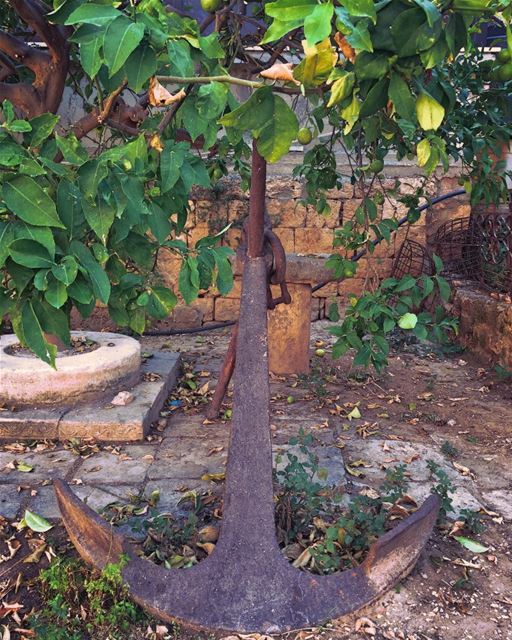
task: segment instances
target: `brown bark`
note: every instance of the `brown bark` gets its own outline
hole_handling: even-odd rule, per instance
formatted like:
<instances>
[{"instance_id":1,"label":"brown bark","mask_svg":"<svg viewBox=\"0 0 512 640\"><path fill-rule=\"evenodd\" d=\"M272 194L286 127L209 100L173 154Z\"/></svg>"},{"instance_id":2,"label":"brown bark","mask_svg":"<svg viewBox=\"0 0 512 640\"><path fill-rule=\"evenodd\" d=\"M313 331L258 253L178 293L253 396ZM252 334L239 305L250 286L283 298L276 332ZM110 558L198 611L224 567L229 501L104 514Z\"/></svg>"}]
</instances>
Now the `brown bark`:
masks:
<instances>
[{"instance_id":1,"label":"brown bark","mask_svg":"<svg viewBox=\"0 0 512 640\"><path fill-rule=\"evenodd\" d=\"M4 32L0 32L0 52L4 54L1 59L2 67L12 71L5 76L4 72L1 77L4 81L16 69L13 63L10 70L5 60L24 65L35 74L33 84L0 82L0 100L7 99L11 101L23 116L30 118L45 112L56 112L61 101L69 66L69 46L67 42L68 31L60 26L52 25L47 21L45 16L47 9L37 0L8 0L11 6L22 20L30 27L47 46L47 51L28 45L18 38Z\"/></svg>"}]
</instances>

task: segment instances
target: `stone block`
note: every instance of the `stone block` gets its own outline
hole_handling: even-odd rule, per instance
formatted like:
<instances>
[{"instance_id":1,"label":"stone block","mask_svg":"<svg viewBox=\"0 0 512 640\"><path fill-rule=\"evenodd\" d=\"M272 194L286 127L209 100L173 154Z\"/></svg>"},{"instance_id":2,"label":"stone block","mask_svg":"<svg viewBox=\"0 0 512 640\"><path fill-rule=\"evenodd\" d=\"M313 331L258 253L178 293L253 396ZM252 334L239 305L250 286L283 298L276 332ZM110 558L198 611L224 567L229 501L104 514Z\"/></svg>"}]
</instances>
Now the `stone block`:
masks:
<instances>
[{"instance_id":1,"label":"stone block","mask_svg":"<svg viewBox=\"0 0 512 640\"><path fill-rule=\"evenodd\" d=\"M214 310L214 320L220 322L234 320L238 319L240 302L239 299L219 297L215 299Z\"/></svg>"},{"instance_id":2,"label":"stone block","mask_svg":"<svg viewBox=\"0 0 512 640\"><path fill-rule=\"evenodd\" d=\"M289 178L273 178L267 182L267 197L270 199L278 199L287 200L300 198L302 194L302 181Z\"/></svg>"},{"instance_id":3,"label":"stone block","mask_svg":"<svg viewBox=\"0 0 512 640\"><path fill-rule=\"evenodd\" d=\"M119 441L142 440L147 433L151 424L158 419L160 411L171 390L175 385L180 366L180 354L169 352L156 352L142 366L143 377L141 382L130 390L135 399L129 404L124 406L115 406L108 404L83 405L69 412L59 421L59 439L66 440L73 438L92 438L104 441ZM144 378L148 374L157 374L159 378L153 379L149 376Z\"/></svg>"},{"instance_id":4,"label":"stone block","mask_svg":"<svg viewBox=\"0 0 512 640\"><path fill-rule=\"evenodd\" d=\"M194 248L196 243L201 239L207 236L211 235L211 233L209 225L205 223L199 223L193 228L188 231L187 238L187 246L190 248Z\"/></svg>"},{"instance_id":5,"label":"stone block","mask_svg":"<svg viewBox=\"0 0 512 640\"><path fill-rule=\"evenodd\" d=\"M203 313L200 305L179 305L174 308L172 315L172 322L174 326L182 328L192 328L201 326L203 322Z\"/></svg>"},{"instance_id":6,"label":"stone block","mask_svg":"<svg viewBox=\"0 0 512 640\"><path fill-rule=\"evenodd\" d=\"M291 228L278 227L273 229L274 233L278 236L281 242L286 253L293 253L295 250L295 229Z\"/></svg>"},{"instance_id":7,"label":"stone block","mask_svg":"<svg viewBox=\"0 0 512 640\"><path fill-rule=\"evenodd\" d=\"M295 231L295 249L298 254L310 255L311 254L329 254L333 252L333 231L328 229L319 229L297 228Z\"/></svg>"},{"instance_id":8,"label":"stone block","mask_svg":"<svg viewBox=\"0 0 512 640\"><path fill-rule=\"evenodd\" d=\"M272 221L273 226L278 226L294 228L303 227L306 221L306 210L305 206L294 200L271 200L268 202L267 209Z\"/></svg>"},{"instance_id":9,"label":"stone block","mask_svg":"<svg viewBox=\"0 0 512 640\"><path fill-rule=\"evenodd\" d=\"M228 214L228 222L235 222L242 223L249 214L249 203L248 199L244 199L240 200L238 199L236 200L232 200L228 202L227 212Z\"/></svg>"},{"instance_id":10,"label":"stone block","mask_svg":"<svg viewBox=\"0 0 512 640\"><path fill-rule=\"evenodd\" d=\"M66 409L43 408L35 409L25 409L17 411L6 410L0 411L0 438L13 439L20 440L28 438L35 439L54 439L58 437L58 424Z\"/></svg>"},{"instance_id":11,"label":"stone block","mask_svg":"<svg viewBox=\"0 0 512 640\"><path fill-rule=\"evenodd\" d=\"M212 297L203 297L195 300L190 306L191 308L199 310L201 317L201 323L203 324L209 322L213 320L214 298Z\"/></svg>"},{"instance_id":12,"label":"stone block","mask_svg":"<svg viewBox=\"0 0 512 640\"><path fill-rule=\"evenodd\" d=\"M206 473L222 473L225 469L225 465L227 457L227 449L211 453L215 446L211 441L188 439L186 449L181 446L180 440L171 437L165 439L158 451L155 462L150 467L147 475L149 480L172 479L199 479Z\"/></svg>"},{"instance_id":13,"label":"stone block","mask_svg":"<svg viewBox=\"0 0 512 640\"><path fill-rule=\"evenodd\" d=\"M167 248L165 247L160 249L158 253L157 270L165 285L175 291L177 291L178 287L179 274L182 262L182 260Z\"/></svg>"},{"instance_id":14,"label":"stone block","mask_svg":"<svg viewBox=\"0 0 512 640\"><path fill-rule=\"evenodd\" d=\"M238 227L230 227L224 236L222 242L223 244L228 246L235 250L237 250L241 242L242 229Z\"/></svg>"},{"instance_id":15,"label":"stone block","mask_svg":"<svg viewBox=\"0 0 512 640\"><path fill-rule=\"evenodd\" d=\"M279 305L273 310L268 312L269 349L269 367L272 372L277 374L304 373L309 373L310 312L311 306L311 285L297 284L288 284L292 300L291 305Z\"/></svg>"},{"instance_id":16,"label":"stone block","mask_svg":"<svg viewBox=\"0 0 512 640\"><path fill-rule=\"evenodd\" d=\"M328 298L332 296L336 296L338 293L338 286L336 282L331 282L320 289L312 293L313 297Z\"/></svg>"}]
</instances>

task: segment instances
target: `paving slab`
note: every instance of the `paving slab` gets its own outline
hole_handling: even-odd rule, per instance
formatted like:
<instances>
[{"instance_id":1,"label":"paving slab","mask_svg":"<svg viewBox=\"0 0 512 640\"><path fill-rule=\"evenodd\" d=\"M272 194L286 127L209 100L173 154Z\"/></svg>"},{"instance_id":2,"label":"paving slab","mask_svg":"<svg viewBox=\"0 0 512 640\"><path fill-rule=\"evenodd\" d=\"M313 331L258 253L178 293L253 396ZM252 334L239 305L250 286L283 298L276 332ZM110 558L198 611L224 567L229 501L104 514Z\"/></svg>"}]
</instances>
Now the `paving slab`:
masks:
<instances>
[{"instance_id":1,"label":"paving slab","mask_svg":"<svg viewBox=\"0 0 512 640\"><path fill-rule=\"evenodd\" d=\"M344 466L344 462L339 449L330 447L309 447L310 454L317 456L319 471L313 476L312 480L324 486L343 486L346 482L346 474ZM301 452L298 445L278 445L273 447L273 463L276 471L282 471L290 461L289 456L292 455L297 457L300 462L307 462L307 456Z\"/></svg>"},{"instance_id":2,"label":"paving slab","mask_svg":"<svg viewBox=\"0 0 512 640\"><path fill-rule=\"evenodd\" d=\"M222 488L212 482L203 481L199 479L188 479L184 478L179 480L161 479L148 482L145 488L144 495L148 498L156 489L161 494L157 506L158 512L169 512L178 517L186 515L189 511L186 507L179 504L188 491L193 491L204 492L211 491L215 493L222 492Z\"/></svg>"},{"instance_id":3,"label":"paving slab","mask_svg":"<svg viewBox=\"0 0 512 640\"><path fill-rule=\"evenodd\" d=\"M94 510L99 511L104 508L109 504L121 501L126 502L129 498L131 494L138 494L138 486L128 485L114 487L72 486L72 490ZM35 513L49 519L60 519L60 512L52 485L48 485L43 487L37 488L37 494L28 498L27 508Z\"/></svg>"},{"instance_id":4,"label":"paving slab","mask_svg":"<svg viewBox=\"0 0 512 640\"><path fill-rule=\"evenodd\" d=\"M216 422L212 424L203 424L205 419L204 415L179 414L179 415L169 417L167 426L162 435L166 438L170 437L174 439L175 437L201 439L216 438L227 441L229 439L230 423Z\"/></svg>"},{"instance_id":5,"label":"paving slab","mask_svg":"<svg viewBox=\"0 0 512 640\"><path fill-rule=\"evenodd\" d=\"M0 484L0 516L11 519L13 519L18 515L23 498L22 494L18 491L16 485L8 484Z\"/></svg>"},{"instance_id":6,"label":"paving slab","mask_svg":"<svg viewBox=\"0 0 512 640\"><path fill-rule=\"evenodd\" d=\"M206 473L219 473L224 471L227 457L227 447L218 439L199 440L195 439L187 439L186 443L180 438L166 438L158 450L155 461L151 466L148 472L148 479L152 480L165 478L170 479L198 479ZM224 447L221 451L215 450L219 447Z\"/></svg>"},{"instance_id":7,"label":"paving slab","mask_svg":"<svg viewBox=\"0 0 512 640\"><path fill-rule=\"evenodd\" d=\"M74 477L80 480L85 484L96 483L107 484L111 486L118 484L133 484L142 483L146 477L146 473L153 461L154 455L150 448L145 448L145 455L132 457L126 452L122 452L130 457L127 458L123 455L115 455L112 453L104 451L94 455L84 460L74 473Z\"/></svg>"},{"instance_id":8,"label":"paving slab","mask_svg":"<svg viewBox=\"0 0 512 640\"><path fill-rule=\"evenodd\" d=\"M72 468L77 461L77 457L71 452L67 450L61 449L57 450L32 453L12 454L0 454L0 468L2 475L2 480L10 483L27 484L31 484L54 478L64 478ZM17 466L21 463L27 467L32 467L32 471L18 471ZM9 457L9 464L14 463L15 468L11 468L7 464L2 466L4 455Z\"/></svg>"}]
</instances>

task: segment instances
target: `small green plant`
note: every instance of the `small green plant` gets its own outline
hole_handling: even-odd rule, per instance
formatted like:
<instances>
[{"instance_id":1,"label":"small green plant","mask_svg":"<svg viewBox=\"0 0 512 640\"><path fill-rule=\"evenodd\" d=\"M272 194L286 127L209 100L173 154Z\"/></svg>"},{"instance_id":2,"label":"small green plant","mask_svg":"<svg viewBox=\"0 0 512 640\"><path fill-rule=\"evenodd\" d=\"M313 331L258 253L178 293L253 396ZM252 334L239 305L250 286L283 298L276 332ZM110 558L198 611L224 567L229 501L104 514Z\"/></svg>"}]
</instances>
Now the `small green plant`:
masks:
<instances>
[{"instance_id":1,"label":"small green plant","mask_svg":"<svg viewBox=\"0 0 512 640\"><path fill-rule=\"evenodd\" d=\"M469 509L462 509L460 513L460 520L464 521L465 528L466 528L471 532L475 534L479 534L485 531L485 526L479 513L473 510Z\"/></svg>"},{"instance_id":2,"label":"small green plant","mask_svg":"<svg viewBox=\"0 0 512 640\"><path fill-rule=\"evenodd\" d=\"M495 366L495 372L499 381L503 382L512 379L512 369L509 368L498 364L496 365Z\"/></svg>"},{"instance_id":3,"label":"small green plant","mask_svg":"<svg viewBox=\"0 0 512 640\"><path fill-rule=\"evenodd\" d=\"M148 619L139 607L132 602L123 583L121 572L127 561L123 556L117 564L108 564L101 573L86 567L77 559L58 559L40 573L38 580L46 603L44 608L33 616L31 623L31 628L40 640L84 640L84 638L112 640L125 640L130 626Z\"/></svg>"},{"instance_id":4,"label":"small green plant","mask_svg":"<svg viewBox=\"0 0 512 640\"><path fill-rule=\"evenodd\" d=\"M456 458L458 457L460 453L458 449L448 441L444 441L441 447L441 452L447 457L452 458Z\"/></svg>"},{"instance_id":5,"label":"small green plant","mask_svg":"<svg viewBox=\"0 0 512 640\"><path fill-rule=\"evenodd\" d=\"M372 366L379 372L387 365L390 346L389 339L391 332L397 330L412 334L418 339L446 343L451 335L456 335L458 327L457 320L447 316L442 306L438 305L433 313L421 310L426 300L432 296L437 290L442 300L448 301L450 297L450 285L440 274L443 268L442 261L435 255L436 275L431 277L424 275L418 278L408 275L400 279L390 278L384 279L374 292L366 292L359 298L352 296L344 318L341 324L329 330L337 339L332 351L333 358L340 357L352 348L357 351L353 361L354 366ZM329 264L333 269L336 278L343 276L345 261L339 256L331 256Z\"/></svg>"},{"instance_id":6,"label":"small green plant","mask_svg":"<svg viewBox=\"0 0 512 640\"><path fill-rule=\"evenodd\" d=\"M384 481L380 487L381 496L384 501L394 503L404 495L408 486L408 482L406 476L406 464L401 464L386 471L386 476Z\"/></svg>"},{"instance_id":7,"label":"small green plant","mask_svg":"<svg viewBox=\"0 0 512 640\"><path fill-rule=\"evenodd\" d=\"M427 460L427 466L434 478L437 479L437 483L431 489L431 493L438 496L441 500L441 504L439 512L439 521L443 523L446 519L448 513L453 511L452 499L450 495L454 490L453 484L444 470L433 460Z\"/></svg>"},{"instance_id":8,"label":"small green plant","mask_svg":"<svg viewBox=\"0 0 512 640\"><path fill-rule=\"evenodd\" d=\"M301 428L298 436L290 439L288 445L298 447L298 451L303 457L302 461L296 454L289 451L286 453L287 463L283 469L275 472L276 479L280 484L280 490L276 506L276 518L278 527L286 544L299 536L306 535L314 516L321 510L322 504L321 491L323 486L314 478L326 473L319 468L318 456L312 452L310 446L314 440L312 434L308 434ZM278 456L276 463L281 462L282 458Z\"/></svg>"}]
</instances>

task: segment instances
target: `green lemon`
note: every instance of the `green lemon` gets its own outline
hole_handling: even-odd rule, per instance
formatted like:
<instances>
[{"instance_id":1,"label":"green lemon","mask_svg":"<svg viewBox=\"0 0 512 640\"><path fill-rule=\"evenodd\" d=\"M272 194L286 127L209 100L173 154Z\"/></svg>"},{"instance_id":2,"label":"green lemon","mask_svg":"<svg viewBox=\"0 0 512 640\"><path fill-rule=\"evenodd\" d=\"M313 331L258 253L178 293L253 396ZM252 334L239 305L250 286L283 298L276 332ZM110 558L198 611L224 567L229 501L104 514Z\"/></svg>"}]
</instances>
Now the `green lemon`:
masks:
<instances>
[{"instance_id":1,"label":"green lemon","mask_svg":"<svg viewBox=\"0 0 512 640\"><path fill-rule=\"evenodd\" d=\"M203 10L209 13L214 13L220 8L222 4L222 0L201 0L201 6Z\"/></svg>"},{"instance_id":2,"label":"green lemon","mask_svg":"<svg viewBox=\"0 0 512 640\"><path fill-rule=\"evenodd\" d=\"M384 168L384 164L383 160L376 158L370 164L368 170L371 172L376 174L381 172Z\"/></svg>"},{"instance_id":3,"label":"green lemon","mask_svg":"<svg viewBox=\"0 0 512 640\"><path fill-rule=\"evenodd\" d=\"M289 404L293 404L295 402L295 398L291 395L287 397L287 403Z\"/></svg>"},{"instance_id":4,"label":"green lemon","mask_svg":"<svg viewBox=\"0 0 512 640\"><path fill-rule=\"evenodd\" d=\"M510 61L512 56L511 55L510 51L507 49L503 49L496 55L496 59L501 63L506 63Z\"/></svg>"},{"instance_id":5,"label":"green lemon","mask_svg":"<svg viewBox=\"0 0 512 640\"><path fill-rule=\"evenodd\" d=\"M302 128L298 130L297 139L300 144L305 145L309 144L312 140L313 136L312 132L309 128L305 127Z\"/></svg>"},{"instance_id":6,"label":"green lemon","mask_svg":"<svg viewBox=\"0 0 512 640\"><path fill-rule=\"evenodd\" d=\"M222 178L224 174L223 173L222 169L220 167L216 167L213 172L213 178L216 180L218 180Z\"/></svg>"},{"instance_id":7,"label":"green lemon","mask_svg":"<svg viewBox=\"0 0 512 640\"><path fill-rule=\"evenodd\" d=\"M315 354L318 357L324 357L326 353L326 351L324 349L316 349Z\"/></svg>"},{"instance_id":8,"label":"green lemon","mask_svg":"<svg viewBox=\"0 0 512 640\"><path fill-rule=\"evenodd\" d=\"M507 81L512 79L512 62L509 62L500 67L500 68L498 72L498 76L499 80L503 81Z\"/></svg>"}]
</instances>

